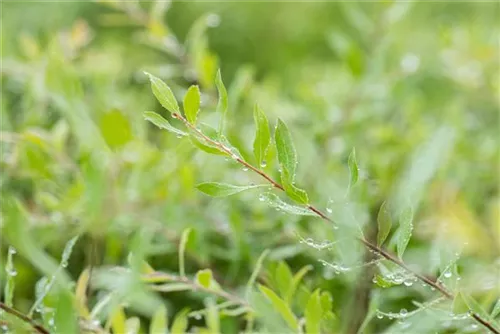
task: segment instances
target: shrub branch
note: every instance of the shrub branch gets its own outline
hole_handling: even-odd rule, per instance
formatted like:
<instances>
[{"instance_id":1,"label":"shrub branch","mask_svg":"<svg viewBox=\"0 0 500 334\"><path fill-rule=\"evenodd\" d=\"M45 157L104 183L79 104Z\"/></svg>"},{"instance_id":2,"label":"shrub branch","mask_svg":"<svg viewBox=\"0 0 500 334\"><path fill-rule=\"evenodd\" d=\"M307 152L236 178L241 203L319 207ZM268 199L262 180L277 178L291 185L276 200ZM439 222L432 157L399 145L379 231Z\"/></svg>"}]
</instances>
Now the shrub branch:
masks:
<instances>
[{"instance_id":1,"label":"shrub branch","mask_svg":"<svg viewBox=\"0 0 500 334\"><path fill-rule=\"evenodd\" d=\"M17 310L8 306L0 301L0 309L4 310L5 312L10 314L22 320L32 326L37 333L44 334L50 334L50 332L41 325L38 324L31 318Z\"/></svg>"},{"instance_id":2,"label":"shrub branch","mask_svg":"<svg viewBox=\"0 0 500 334\"><path fill-rule=\"evenodd\" d=\"M273 187L283 191L285 191L283 186L278 182L261 170L245 161L238 156L234 154L232 150L220 142L212 139L204 134L179 113L172 113L173 117L182 121L185 125L202 138L208 143L216 147L230 156L236 161L247 168L258 174L269 182ZM407 271L423 282L435 289L448 299L453 300L454 296L443 286L437 282L430 279L416 272L410 268L404 262L394 255L380 247L374 244L362 237L358 237L357 240L374 252ZM500 334L500 331L494 327L491 323L484 319L476 313L471 311L471 317L494 334ZM310 204L306 204L306 208L327 222L333 223L335 222L320 210Z\"/></svg>"}]
</instances>

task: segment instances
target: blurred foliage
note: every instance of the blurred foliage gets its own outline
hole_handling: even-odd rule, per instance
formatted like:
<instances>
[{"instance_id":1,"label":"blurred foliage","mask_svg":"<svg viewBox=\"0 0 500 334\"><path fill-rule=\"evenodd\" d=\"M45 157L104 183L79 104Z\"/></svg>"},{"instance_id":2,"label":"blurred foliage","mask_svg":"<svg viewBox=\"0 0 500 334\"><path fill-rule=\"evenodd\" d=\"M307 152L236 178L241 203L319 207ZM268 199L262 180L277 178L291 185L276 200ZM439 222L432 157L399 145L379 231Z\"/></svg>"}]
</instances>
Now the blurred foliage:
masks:
<instances>
[{"instance_id":1,"label":"blurred foliage","mask_svg":"<svg viewBox=\"0 0 500 334\"><path fill-rule=\"evenodd\" d=\"M42 322L50 331L69 333L79 328L88 332L146 333L198 331L203 333L268 332L294 332L299 325L308 333L403 333L471 333L483 330L462 312L472 309L494 320L500 312L500 214L499 57L500 7L499 3L397 2L370 3L328 2L305 3L84 1L80 2L2 2L1 130L1 221L2 301ZM263 199L259 186L224 199L208 197L194 188L199 183L214 182L245 186L264 181L232 160L201 152L184 133L170 134L145 121L142 111L157 111L175 128L182 125L153 98L145 71L166 81L180 104L191 83L201 86L200 128L207 134L219 126L220 116L215 78L219 67L229 95L224 139L247 161L253 161L254 111L256 102L274 127L278 118L285 120L295 144L298 161L296 181L314 203L339 224L338 230L312 216L284 213L282 204ZM390 251L396 251L417 271L464 295L454 302L433 302L437 292L417 283L389 263L377 262L378 275L369 271L364 250L351 239L352 227L363 228L368 236L378 224L387 232L382 241ZM275 179L280 179L277 148L271 145L258 165ZM19 333L26 331L26 324L1 312L2 318ZM369 298L357 298L367 278ZM395 219L410 206L413 218ZM386 201L388 211L379 215L379 207Z\"/></svg>"}]
</instances>

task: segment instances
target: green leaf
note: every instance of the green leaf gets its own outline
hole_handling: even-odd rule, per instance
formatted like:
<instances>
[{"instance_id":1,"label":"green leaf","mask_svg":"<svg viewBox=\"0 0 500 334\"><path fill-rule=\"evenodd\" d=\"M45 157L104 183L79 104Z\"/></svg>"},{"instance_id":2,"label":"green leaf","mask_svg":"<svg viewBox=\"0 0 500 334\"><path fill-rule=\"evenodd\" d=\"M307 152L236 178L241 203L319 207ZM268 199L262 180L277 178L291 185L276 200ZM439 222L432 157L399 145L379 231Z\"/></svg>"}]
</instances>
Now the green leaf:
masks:
<instances>
[{"instance_id":1,"label":"green leaf","mask_svg":"<svg viewBox=\"0 0 500 334\"><path fill-rule=\"evenodd\" d=\"M219 148L210 144L202 142L198 137L197 135L191 134L190 137L191 142L197 147L203 151L211 154L220 155L226 155L228 154Z\"/></svg>"},{"instance_id":2,"label":"green leaf","mask_svg":"<svg viewBox=\"0 0 500 334\"><path fill-rule=\"evenodd\" d=\"M302 279L307 273L308 272L313 269L313 265L307 265L303 267L293 276L292 282L285 296L285 302L290 303L294 295L299 284Z\"/></svg>"},{"instance_id":3,"label":"green leaf","mask_svg":"<svg viewBox=\"0 0 500 334\"><path fill-rule=\"evenodd\" d=\"M13 256L17 251L10 245L8 249L7 262L5 268L5 270L7 277L4 289L4 301L7 306L12 307L13 305L13 297L15 285L15 281L14 278L17 274L13 261Z\"/></svg>"},{"instance_id":4,"label":"green leaf","mask_svg":"<svg viewBox=\"0 0 500 334\"><path fill-rule=\"evenodd\" d=\"M226 115L228 106L228 98L227 91L222 80L221 72L219 68L216 76L215 83L218 91L219 97L217 107L217 113L219 113L221 118L220 117L219 129L218 133L221 134L223 133L225 120Z\"/></svg>"},{"instance_id":5,"label":"green leaf","mask_svg":"<svg viewBox=\"0 0 500 334\"><path fill-rule=\"evenodd\" d=\"M180 111L177 101L174 95L169 87L165 82L149 73L145 72L145 73L149 78L151 83L151 87L154 95L163 107L172 113L179 113Z\"/></svg>"},{"instance_id":6,"label":"green leaf","mask_svg":"<svg viewBox=\"0 0 500 334\"><path fill-rule=\"evenodd\" d=\"M213 182L202 183L197 185L196 188L202 192L210 196L215 197L224 197L236 194L246 190L252 189L260 187L265 187L268 185L259 185L241 186L237 186L228 184Z\"/></svg>"},{"instance_id":7,"label":"green leaf","mask_svg":"<svg viewBox=\"0 0 500 334\"><path fill-rule=\"evenodd\" d=\"M477 301L468 294L463 292L459 292L462 296L463 300L467 306L469 310L470 310L481 317L482 318L489 322L493 322L494 321L490 316L482 307Z\"/></svg>"},{"instance_id":8,"label":"green leaf","mask_svg":"<svg viewBox=\"0 0 500 334\"><path fill-rule=\"evenodd\" d=\"M187 242L188 242L189 236L192 230L191 228L186 228L183 232L181 236L179 247L179 260L178 258L179 264L179 272L180 276L185 277L185 250Z\"/></svg>"},{"instance_id":9,"label":"green leaf","mask_svg":"<svg viewBox=\"0 0 500 334\"><path fill-rule=\"evenodd\" d=\"M323 311L326 312L331 311L333 306L332 298L331 294L327 291L323 291L320 296L321 304Z\"/></svg>"},{"instance_id":10,"label":"green leaf","mask_svg":"<svg viewBox=\"0 0 500 334\"><path fill-rule=\"evenodd\" d=\"M58 333L79 333L78 321L77 320L74 299L71 293L65 289L61 289L57 296L57 303L55 309L54 323L57 328Z\"/></svg>"},{"instance_id":11,"label":"green leaf","mask_svg":"<svg viewBox=\"0 0 500 334\"><path fill-rule=\"evenodd\" d=\"M292 284L292 280L293 278L292 273L289 267L286 263L286 262L281 261L278 265L275 272L275 278L278 290L279 290L281 296L286 302L286 296Z\"/></svg>"},{"instance_id":12,"label":"green leaf","mask_svg":"<svg viewBox=\"0 0 500 334\"><path fill-rule=\"evenodd\" d=\"M200 93L198 85L191 85L188 90L184 97L184 101L183 106L185 115L188 121L192 124L196 124L197 115L199 111L200 105Z\"/></svg>"},{"instance_id":13,"label":"green leaf","mask_svg":"<svg viewBox=\"0 0 500 334\"><path fill-rule=\"evenodd\" d=\"M66 267L68 264L68 262L75 244L78 241L79 237L78 235L68 241L66 244L61 257L61 262L60 262L62 267Z\"/></svg>"},{"instance_id":14,"label":"green leaf","mask_svg":"<svg viewBox=\"0 0 500 334\"><path fill-rule=\"evenodd\" d=\"M321 333L321 320L323 311L322 309L320 297L320 289L316 289L311 295L308 301L305 309L306 329L306 333L317 334Z\"/></svg>"},{"instance_id":15,"label":"green leaf","mask_svg":"<svg viewBox=\"0 0 500 334\"><path fill-rule=\"evenodd\" d=\"M265 114L258 105L255 105L254 112L254 118L256 129L256 133L253 145L253 151L256 159L259 166L265 165L265 158L266 154L270 141L270 131L268 122L267 118Z\"/></svg>"},{"instance_id":16,"label":"green leaf","mask_svg":"<svg viewBox=\"0 0 500 334\"><path fill-rule=\"evenodd\" d=\"M99 126L103 137L106 142L110 148L119 148L123 146L133 138L132 129L129 121L121 111L117 109L113 109L101 115Z\"/></svg>"},{"instance_id":17,"label":"green leaf","mask_svg":"<svg viewBox=\"0 0 500 334\"><path fill-rule=\"evenodd\" d=\"M377 274L375 277L375 284L379 286L380 287L384 288L388 288L395 285L394 283L387 280L382 276Z\"/></svg>"},{"instance_id":18,"label":"green leaf","mask_svg":"<svg viewBox=\"0 0 500 334\"><path fill-rule=\"evenodd\" d=\"M498 299L491 313L491 317L494 318L496 318L500 313L500 299Z\"/></svg>"},{"instance_id":19,"label":"green leaf","mask_svg":"<svg viewBox=\"0 0 500 334\"><path fill-rule=\"evenodd\" d=\"M404 209L400 216L400 224L398 237L397 242L397 253L399 258L401 259L408 244L412 235L413 227L413 211L411 207L407 207L409 208Z\"/></svg>"},{"instance_id":20,"label":"green leaf","mask_svg":"<svg viewBox=\"0 0 500 334\"><path fill-rule=\"evenodd\" d=\"M176 314L172 324L171 330L171 334L185 334L188 327L188 322L187 315L189 312L189 310L185 309Z\"/></svg>"},{"instance_id":21,"label":"green leaf","mask_svg":"<svg viewBox=\"0 0 500 334\"><path fill-rule=\"evenodd\" d=\"M167 130L179 136L185 136L188 134L187 133L174 127L164 118L160 115L154 112L150 111L146 111L143 113L143 117L148 121L152 123L159 128Z\"/></svg>"},{"instance_id":22,"label":"green leaf","mask_svg":"<svg viewBox=\"0 0 500 334\"><path fill-rule=\"evenodd\" d=\"M250 298L250 294L252 290L253 284L254 284L261 269L264 260L269 253L269 249L265 249L259 257L257 261L253 271L247 283L245 294L245 298L248 300Z\"/></svg>"},{"instance_id":23,"label":"green leaf","mask_svg":"<svg viewBox=\"0 0 500 334\"><path fill-rule=\"evenodd\" d=\"M128 319L127 319L125 323L126 330L125 334L138 334L140 329L140 319L137 317L132 317Z\"/></svg>"},{"instance_id":24,"label":"green leaf","mask_svg":"<svg viewBox=\"0 0 500 334\"><path fill-rule=\"evenodd\" d=\"M392 226L392 221L391 214L387 206L387 202L383 202L381 206L377 217L378 229L377 242L378 246L381 246L384 242L389 234Z\"/></svg>"},{"instance_id":25,"label":"green leaf","mask_svg":"<svg viewBox=\"0 0 500 334\"><path fill-rule=\"evenodd\" d=\"M276 195L272 193L267 192L259 196L259 199L267 203L272 207L282 211L288 213L296 215L313 216L318 216L313 212L306 208L289 204L283 201Z\"/></svg>"},{"instance_id":26,"label":"green leaf","mask_svg":"<svg viewBox=\"0 0 500 334\"><path fill-rule=\"evenodd\" d=\"M359 174L359 170L356 159L355 148L353 148L348 158L348 165L350 173L349 189L350 189L357 183Z\"/></svg>"},{"instance_id":27,"label":"green leaf","mask_svg":"<svg viewBox=\"0 0 500 334\"><path fill-rule=\"evenodd\" d=\"M280 314L286 322L290 328L295 332L298 328L298 322L294 314L290 308L285 301L278 296L275 292L265 286L259 285L258 287L262 294L263 294L270 300L274 307Z\"/></svg>"},{"instance_id":28,"label":"green leaf","mask_svg":"<svg viewBox=\"0 0 500 334\"><path fill-rule=\"evenodd\" d=\"M203 269L205 270L201 270L196 273L196 282L200 285L207 289L210 288L213 276L212 273L213 272L209 269Z\"/></svg>"},{"instance_id":29,"label":"green leaf","mask_svg":"<svg viewBox=\"0 0 500 334\"><path fill-rule=\"evenodd\" d=\"M289 176L287 169L283 169L281 175L282 184L284 188L287 195L293 200L301 204L307 204L309 203L309 199L307 193L303 190L294 186L294 185L291 181L290 183L291 176Z\"/></svg>"},{"instance_id":30,"label":"green leaf","mask_svg":"<svg viewBox=\"0 0 500 334\"><path fill-rule=\"evenodd\" d=\"M293 142L292 137L285 123L280 119L278 119L275 134L275 141L277 150L278 158L280 164L282 169L282 176L284 171L286 171L289 183L293 182L295 176L297 163L297 156L295 148Z\"/></svg>"}]
</instances>

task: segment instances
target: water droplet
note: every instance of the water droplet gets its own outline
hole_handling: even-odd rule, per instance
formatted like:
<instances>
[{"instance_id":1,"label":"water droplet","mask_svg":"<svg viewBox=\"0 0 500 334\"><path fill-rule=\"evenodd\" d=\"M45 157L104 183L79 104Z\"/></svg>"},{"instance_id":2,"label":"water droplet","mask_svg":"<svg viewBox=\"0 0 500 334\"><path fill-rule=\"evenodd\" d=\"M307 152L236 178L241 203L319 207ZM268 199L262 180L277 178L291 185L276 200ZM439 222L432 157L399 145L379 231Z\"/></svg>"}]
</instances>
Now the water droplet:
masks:
<instances>
[{"instance_id":1,"label":"water droplet","mask_svg":"<svg viewBox=\"0 0 500 334\"><path fill-rule=\"evenodd\" d=\"M326 208L327 213L331 214L333 212L331 208L329 207Z\"/></svg>"},{"instance_id":2,"label":"water droplet","mask_svg":"<svg viewBox=\"0 0 500 334\"><path fill-rule=\"evenodd\" d=\"M202 316L199 314L195 314L194 317L196 320L201 320Z\"/></svg>"},{"instance_id":3,"label":"water droplet","mask_svg":"<svg viewBox=\"0 0 500 334\"><path fill-rule=\"evenodd\" d=\"M435 288L433 287L430 288L432 289L430 290L435 291Z\"/></svg>"},{"instance_id":4,"label":"water droplet","mask_svg":"<svg viewBox=\"0 0 500 334\"><path fill-rule=\"evenodd\" d=\"M261 202L265 201L265 196L261 194L260 196L259 194L259 201L261 201Z\"/></svg>"},{"instance_id":5,"label":"water droplet","mask_svg":"<svg viewBox=\"0 0 500 334\"><path fill-rule=\"evenodd\" d=\"M55 318L49 318L47 322L49 326L53 326L55 322L54 319Z\"/></svg>"},{"instance_id":6,"label":"water droplet","mask_svg":"<svg viewBox=\"0 0 500 334\"><path fill-rule=\"evenodd\" d=\"M378 312L377 311L377 315L376 315L378 319L383 319L384 317L384 315L382 313Z\"/></svg>"},{"instance_id":7,"label":"water droplet","mask_svg":"<svg viewBox=\"0 0 500 334\"><path fill-rule=\"evenodd\" d=\"M254 182L250 182L249 186L250 185L251 186L255 186L255 183Z\"/></svg>"},{"instance_id":8,"label":"water droplet","mask_svg":"<svg viewBox=\"0 0 500 334\"><path fill-rule=\"evenodd\" d=\"M8 251L10 255L11 254L16 254L17 252L15 248L11 246L10 246Z\"/></svg>"},{"instance_id":9,"label":"water droplet","mask_svg":"<svg viewBox=\"0 0 500 334\"><path fill-rule=\"evenodd\" d=\"M404 283L404 285L409 287L413 285L413 282L410 280L405 280Z\"/></svg>"},{"instance_id":10,"label":"water droplet","mask_svg":"<svg viewBox=\"0 0 500 334\"><path fill-rule=\"evenodd\" d=\"M179 139L183 137L181 134L179 134L175 137Z\"/></svg>"},{"instance_id":11,"label":"water droplet","mask_svg":"<svg viewBox=\"0 0 500 334\"><path fill-rule=\"evenodd\" d=\"M212 14L207 15L206 20L207 26L212 27L217 27L220 23L221 20L219 15L214 13L210 13Z\"/></svg>"},{"instance_id":12,"label":"water droplet","mask_svg":"<svg viewBox=\"0 0 500 334\"><path fill-rule=\"evenodd\" d=\"M64 269L65 268L68 266L68 262L67 261L63 261L62 263L61 261L61 265Z\"/></svg>"},{"instance_id":13,"label":"water droplet","mask_svg":"<svg viewBox=\"0 0 500 334\"><path fill-rule=\"evenodd\" d=\"M400 316L402 317L406 317L408 313L408 311L404 308L400 310Z\"/></svg>"},{"instance_id":14,"label":"water droplet","mask_svg":"<svg viewBox=\"0 0 500 334\"><path fill-rule=\"evenodd\" d=\"M444 273L444 277L446 278L450 278L452 275L452 273L448 271Z\"/></svg>"},{"instance_id":15,"label":"water droplet","mask_svg":"<svg viewBox=\"0 0 500 334\"><path fill-rule=\"evenodd\" d=\"M456 279L457 281L461 280L461 277L459 275Z\"/></svg>"},{"instance_id":16,"label":"water droplet","mask_svg":"<svg viewBox=\"0 0 500 334\"><path fill-rule=\"evenodd\" d=\"M267 162L264 160L263 160L260 165L261 168L265 168L267 166Z\"/></svg>"},{"instance_id":17,"label":"water droplet","mask_svg":"<svg viewBox=\"0 0 500 334\"><path fill-rule=\"evenodd\" d=\"M242 169L244 172L248 171L248 168L247 167L243 167Z\"/></svg>"}]
</instances>

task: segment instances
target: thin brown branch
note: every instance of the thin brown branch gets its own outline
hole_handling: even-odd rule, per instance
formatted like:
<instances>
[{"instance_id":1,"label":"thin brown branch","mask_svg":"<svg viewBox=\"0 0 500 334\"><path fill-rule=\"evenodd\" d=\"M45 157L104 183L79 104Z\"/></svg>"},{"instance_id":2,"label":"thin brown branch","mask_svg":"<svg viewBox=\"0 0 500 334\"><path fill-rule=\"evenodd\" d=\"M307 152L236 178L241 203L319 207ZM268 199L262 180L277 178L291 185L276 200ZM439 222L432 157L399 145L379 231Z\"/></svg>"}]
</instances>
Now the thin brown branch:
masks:
<instances>
[{"instance_id":1,"label":"thin brown branch","mask_svg":"<svg viewBox=\"0 0 500 334\"><path fill-rule=\"evenodd\" d=\"M144 276L148 278L160 279L164 279L166 283L170 282L181 283L185 284L191 287L195 291L200 291L208 293L214 295L238 305L246 307L251 308L250 304L245 300L239 297L221 289L213 289L205 287L186 277L179 276L161 272L154 272ZM153 286L152 288L156 290L161 291L158 287Z\"/></svg>"},{"instance_id":2,"label":"thin brown branch","mask_svg":"<svg viewBox=\"0 0 500 334\"><path fill-rule=\"evenodd\" d=\"M17 310L8 306L0 301L0 308L6 312L20 319L29 324L34 328L37 333L46 334L50 334L50 332L41 325L37 324L34 320Z\"/></svg>"},{"instance_id":3,"label":"thin brown branch","mask_svg":"<svg viewBox=\"0 0 500 334\"><path fill-rule=\"evenodd\" d=\"M416 272L410 268L399 258L378 246L361 237L357 239L368 248L386 259L404 269L419 279L438 291L447 298L452 300L454 297L444 286ZM181 120L184 124L208 143L218 148L233 158L239 163L258 174L272 184L276 188L284 192L284 187L278 182L274 180L264 172L238 157L234 155L230 148L217 141L210 138L204 134L179 113L173 113L173 117ZM487 321L483 319L477 314L473 312L471 316L479 323L490 330L493 334L500 334L500 331ZM325 221L333 223L333 220L321 211L309 203L306 208L313 212Z\"/></svg>"}]
</instances>

